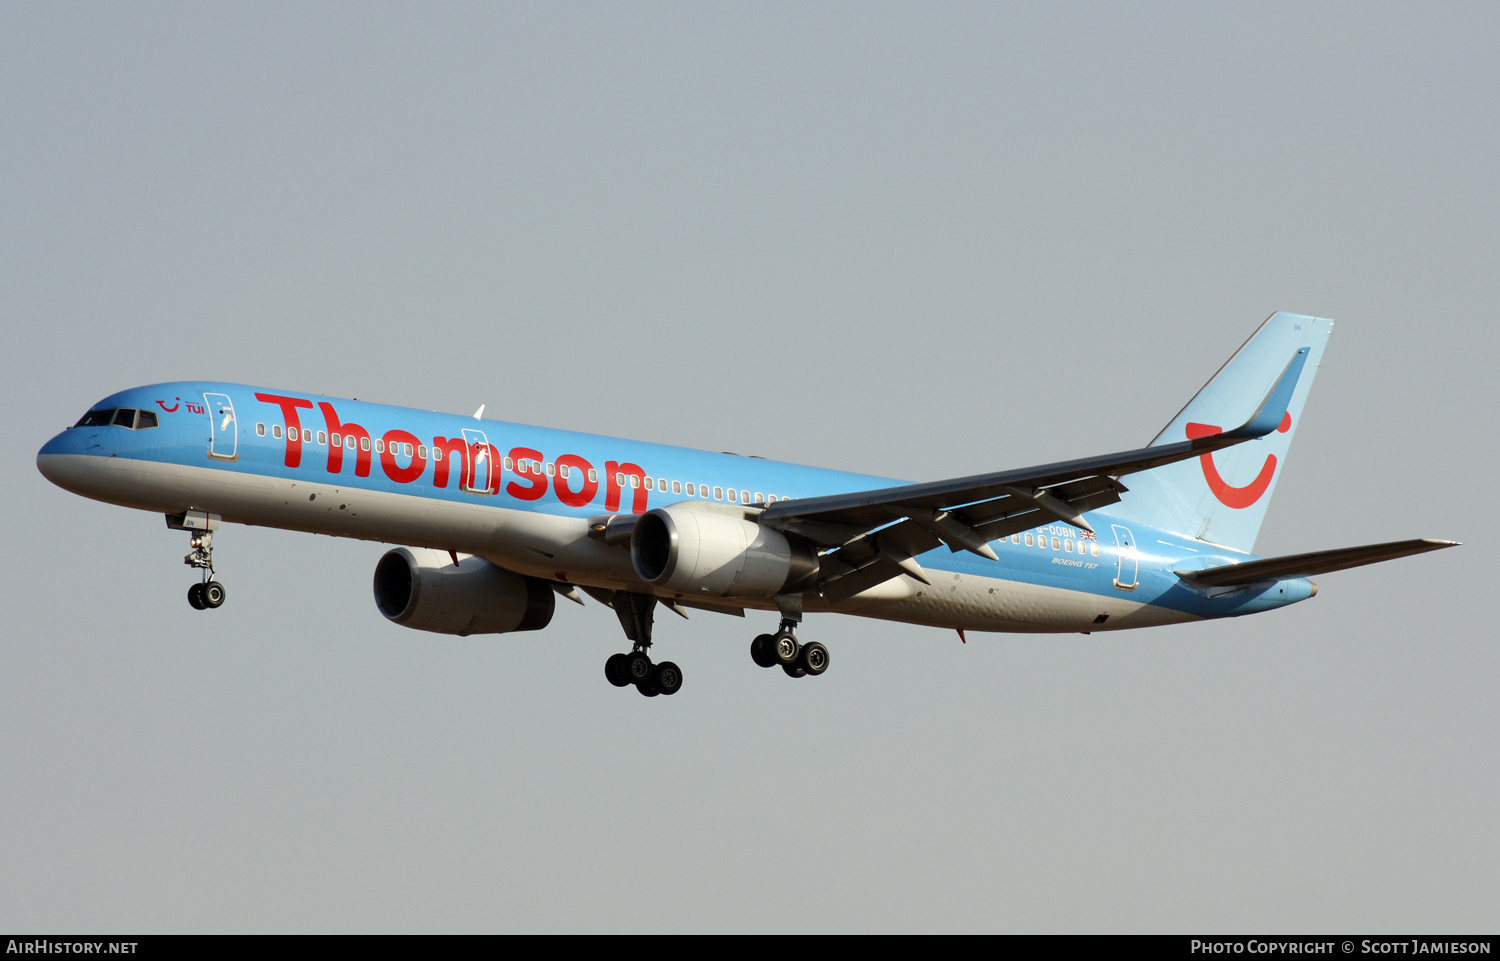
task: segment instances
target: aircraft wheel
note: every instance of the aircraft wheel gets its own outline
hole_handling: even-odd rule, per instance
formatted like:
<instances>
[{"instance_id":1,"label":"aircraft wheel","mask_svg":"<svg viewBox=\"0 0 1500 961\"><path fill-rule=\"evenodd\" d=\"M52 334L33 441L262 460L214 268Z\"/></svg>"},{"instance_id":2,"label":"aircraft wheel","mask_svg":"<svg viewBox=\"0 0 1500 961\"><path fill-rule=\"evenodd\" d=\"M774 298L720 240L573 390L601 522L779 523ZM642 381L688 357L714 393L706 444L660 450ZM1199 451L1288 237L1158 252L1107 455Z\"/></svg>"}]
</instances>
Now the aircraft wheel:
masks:
<instances>
[{"instance_id":1,"label":"aircraft wheel","mask_svg":"<svg viewBox=\"0 0 1500 961\"><path fill-rule=\"evenodd\" d=\"M216 609L224 603L226 595L224 586L216 581L210 581L201 585L200 596L205 606L210 609Z\"/></svg>"},{"instance_id":2,"label":"aircraft wheel","mask_svg":"<svg viewBox=\"0 0 1500 961\"><path fill-rule=\"evenodd\" d=\"M797 662L798 666L806 670L809 675L818 676L825 672L829 665L829 653L826 647L818 642L812 642L803 646Z\"/></svg>"},{"instance_id":3,"label":"aircraft wheel","mask_svg":"<svg viewBox=\"0 0 1500 961\"><path fill-rule=\"evenodd\" d=\"M796 664L783 664L782 669L789 677L798 678L805 676L808 672L804 667Z\"/></svg>"},{"instance_id":4,"label":"aircraft wheel","mask_svg":"<svg viewBox=\"0 0 1500 961\"><path fill-rule=\"evenodd\" d=\"M682 674L675 662L665 661L656 666L654 673L654 680L661 694L669 696L676 693L682 687Z\"/></svg>"},{"instance_id":5,"label":"aircraft wheel","mask_svg":"<svg viewBox=\"0 0 1500 961\"><path fill-rule=\"evenodd\" d=\"M189 588L187 594L189 604L196 610L203 610L206 606L202 596L203 583L194 583Z\"/></svg>"},{"instance_id":6,"label":"aircraft wheel","mask_svg":"<svg viewBox=\"0 0 1500 961\"><path fill-rule=\"evenodd\" d=\"M656 672L653 670L648 678L638 683L636 686L638 690L643 696L654 697L662 693L660 686L655 676Z\"/></svg>"},{"instance_id":7,"label":"aircraft wheel","mask_svg":"<svg viewBox=\"0 0 1500 961\"><path fill-rule=\"evenodd\" d=\"M620 652L610 656L606 662L605 669L606 677L613 686L620 687L628 686L631 682L626 673L626 662L629 656Z\"/></svg>"},{"instance_id":8,"label":"aircraft wheel","mask_svg":"<svg viewBox=\"0 0 1500 961\"><path fill-rule=\"evenodd\" d=\"M625 667L625 676L628 682L640 685L650 680L653 666L648 656L643 651L636 651L626 656Z\"/></svg>"},{"instance_id":9,"label":"aircraft wheel","mask_svg":"<svg viewBox=\"0 0 1500 961\"><path fill-rule=\"evenodd\" d=\"M773 649L773 637L769 634L761 634L754 638L751 645L751 657L755 664L763 668L775 667L777 663Z\"/></svg>"},{"instance_id":10,"label":"aircraft wheel","mask_svg":"<svg viewBox=\"0 0 1500 961\"><path fill-rule=\"evenodd\" d=\"M772 652L776 662L785 667L793 666L797 661L801 648L794 635L786 631L780 631L773 637Z\"/></svg>"}]
</instances>

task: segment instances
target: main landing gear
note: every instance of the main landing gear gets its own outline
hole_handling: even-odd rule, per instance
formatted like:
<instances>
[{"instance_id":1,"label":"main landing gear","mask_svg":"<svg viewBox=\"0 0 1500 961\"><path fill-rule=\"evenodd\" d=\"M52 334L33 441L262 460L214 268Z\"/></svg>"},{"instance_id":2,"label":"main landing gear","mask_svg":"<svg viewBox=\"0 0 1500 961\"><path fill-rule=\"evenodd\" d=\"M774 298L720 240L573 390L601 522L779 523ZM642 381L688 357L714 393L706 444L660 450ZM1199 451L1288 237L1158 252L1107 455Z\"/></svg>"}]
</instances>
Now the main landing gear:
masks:
<instances>
[{"instance_id":1,"label":"main landing gear","mask_svg":"<svg viewBox=\"0 0 1500 961\"><path fill-rule=\"evenodd\" d=\"M199 610L219 608L224 602L226 595L224 586L213 578L212 544L213 532L209 530L191 532L190 542L191 552L183 558L186 565L202 570L202 582L192 585L188 591L188 601L193 608Z\"/></svg>"},{"instance_id":2,"label":"main landing gear","mask_svg":"<svg viewBox=\"0 0 1500 961\"><path fill-rule=\"evenodd\" d=\"M649 697L675 694L682 686L682 672L675 663L668 661L653 663L647 652L651 644L654 609L658 601L654 596L617 591L613 595L612 605L632 645L631 653L616 653L607 660L605 667L606 678L616 687L635 686L642 695Z\"/></svg>"},{"instance_id":3,"label":"main landing gear","mask_svg":"<svg viewBox=\"0 0 1500 961\"><path fill-rule=\"evenodd\" d=\"M751 657L758 666L765 668L781 667L789 677L817 676L823 674L829 666L829 651L821 642L800 643L794 634L796 623L784 618L776 634L763 634L756 637L751 643Z\"/></svg>"}]
</instances>

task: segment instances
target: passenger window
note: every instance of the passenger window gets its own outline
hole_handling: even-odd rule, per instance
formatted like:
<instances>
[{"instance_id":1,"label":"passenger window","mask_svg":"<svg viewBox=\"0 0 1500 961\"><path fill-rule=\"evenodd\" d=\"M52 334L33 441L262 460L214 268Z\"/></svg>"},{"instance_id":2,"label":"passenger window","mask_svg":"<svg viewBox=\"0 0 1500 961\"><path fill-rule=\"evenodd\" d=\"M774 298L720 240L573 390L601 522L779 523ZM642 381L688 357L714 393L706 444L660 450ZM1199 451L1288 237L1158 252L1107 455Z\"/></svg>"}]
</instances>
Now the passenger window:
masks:
<instances>
[{"instance_id":1,"label":"passenger window","mask_svg":"<svg viewBox=\"0 0 1500 961\"><path fill-rule=\"evenodd\" d=\"M331 436L332 447L336 448L342 448L343 444L343 435L336 433Z\"/></svg>"},{"instance_id":2,"label":"passenger window","mask_svg":"<svg viewBox=\"0 0 1500 961\"><path fill-rule=\"evenodd\" d=\"M754 495L754 503L759 504L764 503L765 499L763 493L757 491Z\"/></svg>"},{"instance_id":3,"label":"passenger window","mask_svg":"<svg viewBox=\"0 0 1500 961\"><path fill-rule=\"evenodd\" d=\"M257 423L255 427L257 436L265 437L266 433L266 428L264 423Z\"/></svg>"},{"instance_id":4,"label":"passenger window","mask_svg":"<svg viewBox=\"0 0 1500 961\"><path fill-rule=\"evenodd\" d=\"M769 495L767 499L767 504L774 504L778 501L776 495Z\"/></svg>"},{"instance_id":5,"label":"passenger window","mask_svg":"<svg viewBox=\"0 0 1500 961\"><path fill-rule=\"evenodd\" d=\"M1012 544L1020 544L1021 540L1019 533L1010 535L1010 540Z\"/></svg>"},{"instance_id":6,"label":"passenger window","mask_svg":"<svg viewBox=\"0 0 1500 961\"><path fill-rule=\"evenodd\" d=\"M1025 542L1025 546L1029 547L1034 546L1034 537L1031 533L1027 533L1024 538Z\"/></svg>"},{"instance_id":7,"label":"passenger window","mask_svg":"<svg viewBox=\"0 0 1500 961\"><path fill-rule=\"evenodd\" d=\"M272 435L274 439L282 439L282 428L278 425L273 425L272 430Z\"/></svg>"},{"instance_id":8,"label":"passenger window","mask_svg":"<svg viewBox=\"0 0 1500 961\"><path fill-rule=\"evenodd\" d=\"M417 451L417 456L421 459L425 460L427 457L427 449L424 445L418 444L416 449Z\"/></svg>"},{"instance_id":9,"label":"passenger window","mask_svg":"<svg viewBox=\"0 0 1500 961\"><path fill-rule=\"evenodd\" d=\"M723 488L716 485L713 489L713 495L715 500L723 500L724 496Z\"/></svg>"},{"instance_id":10,"label":"passenger window","mask_svg":"<svg viewBox=\"0 0 1500 961\"><path fill-rule=\"evenodd\" d=\"M1074 548L1073 541L1070 539L1064 539L1063 544L1065 552L1072 553Z\"/></svg>"},{"instance_id":11,"label":"passenger window","mask_svg":"<svg viewBox=\"0 0 1500 961\"><path fill-rule=\"evenodd\" d=\"M139 411L137 419L136 430L156 428L158 425L157 415L153 412L149 411Z\"/></svg>"},{"instance_id":12,"label":"passenger window","mask_svg":"<svg viewBox=\"0 0 1500 961\"><path fill-rule=\"evenodd\" d=\"M133 429L136 410L130 409L120 409L116 411L113 421L114 425L121 426L128 428Z\"/></svg>"},{"instance_id":13,"label":"passenger window","mask_svg":"<svg viewBox=\"0 0 1500 961\"><path fill-rule=\"evenodd\" d=\"M1054 551L1060 548L1059 538L1055 537L1051 537L1051 547Z\"/></svg>"},{"instance_id":14,"label":"passenger window","mask_svg":"<svg viewBox=\"0 0 1500 961\"><path fill-rule=\"evenodd\" d=\"M686 483L686 492L688 496L696 496L696 485L691 482Z\"/></svg>"},{"instance_id":15,"label":"passenger window","mask_svg":"<svg viewBox=\"0 0 1500 961\"><path fill-rule=\"evenodd\" d=\"M1099 556L1099 547L1096 541L1090 544L1090 551L1091 555L1095 557Z\"/></svg>"},{"instance_id":16,"label":"passenger window","mask_svg":"<svg viewBox=\"0 0 1500 961\"><path fill-rule=\"evenodd\" d=\"M682 494L682 485L680 481L676 481L674 480L671 485L672 493L675 494Z\"/></svg>"},{"instance_id":17,"label":"passenger window","mask_svg":"<svg viewBox=\"0 0 1500 961\"><path fill-rule=\"evenodd\" d=\"M641 484L641 479L638 475L629 475L629 483L631 488L639 488Z\"/></svg>"},{"instance_id":18,"label":"passenger window","mask_svg":"<svg viewBox=\"0 0 1500 961\"><path fill-rule=\"evenodd\" d=\"M655 489L654 484L654 479L648 476L645 480L645 486L648 491Z\"/></svg>"},{"instance_id":19,"label":"passenger window","mask_svg":"<svg viewBox=\"0 0 1500 961\"><path fill-rule=\"evenodd\" d=\"M589 482L597 483L598 477L596 469L590 467L587 472L587 478Z\"/></svg>"},{"instance_id":20,"label":"passenger window","mask_svg":"<svg viewBox=\"0 0 1500 961\"><path fill-rule=\"evenodd\" d=\"M374 442L375 451L378 453L385 453L385 444L383 439L376 439Z\"/></svg>"},{"instance_id":21,"label":"passenger window","mask_svg":"<svg viewBox=\"0 0 1500 961\"><path fill-rule=\"evenodd\" d=\"M327 433L324 431L317 431L317 442L319 446L326 446L327 442Z\"/></svg>"},{"instance_id":22,"label":"passenger window","mask_svg":"<svg viewBox=\"0 0 1500 961\"><path fill-rule=\"evenodd\" d=\"M431 450L432 458L435 462L441 462L443 459L443 448L434 446Z\"/></svg>"},{"instance_id":23,"label":"passenger window","mask_svg":"<svg viewBox=\"0 0 1500 961\"><path fill-rule=\"evenodd\" d=\"M303 428L301 432L302 440L304 443L311 444L313 440L312 430Z\"/></svg>"},{"instance_id":24,"label":"passenger window","mask_svg":"<svg viewBox=\"0 0 1500 961\"><path fill-rule=\"evenodd\" d=\"M368 452L371 448L371 442L369 437L360 437L360 450Z\"/></svg>"},{"instance_id":25,"label":"passenger window","mask_svg":"<svg viewBox=\"0 0 1500 961\"><path fill-rule=\"evenodd\" d=\"M729 502L738 502L737 491L733 489L729 489L727 492Z\"/></svg>"}]
</instances>

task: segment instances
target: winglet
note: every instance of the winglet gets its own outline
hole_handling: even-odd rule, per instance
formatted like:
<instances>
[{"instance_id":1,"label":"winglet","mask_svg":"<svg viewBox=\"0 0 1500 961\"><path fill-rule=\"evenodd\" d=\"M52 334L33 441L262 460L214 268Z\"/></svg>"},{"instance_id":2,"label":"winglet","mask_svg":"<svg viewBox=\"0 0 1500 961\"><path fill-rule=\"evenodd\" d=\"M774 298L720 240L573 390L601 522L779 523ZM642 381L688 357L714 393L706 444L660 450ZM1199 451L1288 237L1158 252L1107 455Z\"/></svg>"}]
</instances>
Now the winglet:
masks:
<instances>
[{"instance_id":1,"label":"winglet","mask_svg":"<svg viewBox=\"0 0 1500 961\"><path fill-rule=\"evenodd\" d=\"M1226 437L1238 439L1253 439L1269 434L1280 426L1287 415L1291 400L1309 353L1309 348L1301 347L1293 356L1277 381L1254 414L1245 424L1227 433Z\"/></svg>"},{"instance_id":2,"label":"winglet","mask_svg":"<svg viewBox=\"0 0 1500 961\"><path fill-rule=\"evenodd\" d=\"M473 416L474 420L481 420L486 405L482 403Z\"/></svg>"}]
</instances>

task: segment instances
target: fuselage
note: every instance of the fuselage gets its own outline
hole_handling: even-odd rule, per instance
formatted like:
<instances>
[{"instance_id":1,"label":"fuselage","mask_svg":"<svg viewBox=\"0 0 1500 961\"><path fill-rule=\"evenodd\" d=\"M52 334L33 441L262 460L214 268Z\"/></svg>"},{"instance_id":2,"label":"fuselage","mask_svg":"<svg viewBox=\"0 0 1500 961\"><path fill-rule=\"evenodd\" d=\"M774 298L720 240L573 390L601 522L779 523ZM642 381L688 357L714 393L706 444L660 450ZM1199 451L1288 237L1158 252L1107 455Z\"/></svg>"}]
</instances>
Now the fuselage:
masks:
<instances>
[{"instance_id":1,"label":"fuselage","mask_svg":"<svg viewBox=\"0 0 1500 961\"><path fill-rule=\"evenodd\" d=\"M774 501L891 487L904 481L727 454L278 390L211 382L179 382L123 390L94 404L92 411L141 411L153 416L86 418L50 440L38 454L38 469L60 487L97 500L170 515L200 510L233 522L474 554L517 573L561 583L668 596L699 607L776 610L772 597L687 598L657 590L636 576L629 551L590 535L589 519L608 514L634 514L680 502L698 502L707 510L746 511ZM808 595L807 611L831 610L936 627L1005 632L1093 632L1254 613L1308 598L1316 589L1305 577L1218 591L1194 588L1175 573L1251 560L1250 556L1176 532L1150 528L1131 512L1128 492L1120 503L1085 514L1095 534L1058 522L990 543L999 560L941 548L919 556L930 584L903 575L832 606Z\"/></svg>"}]
</instances>

